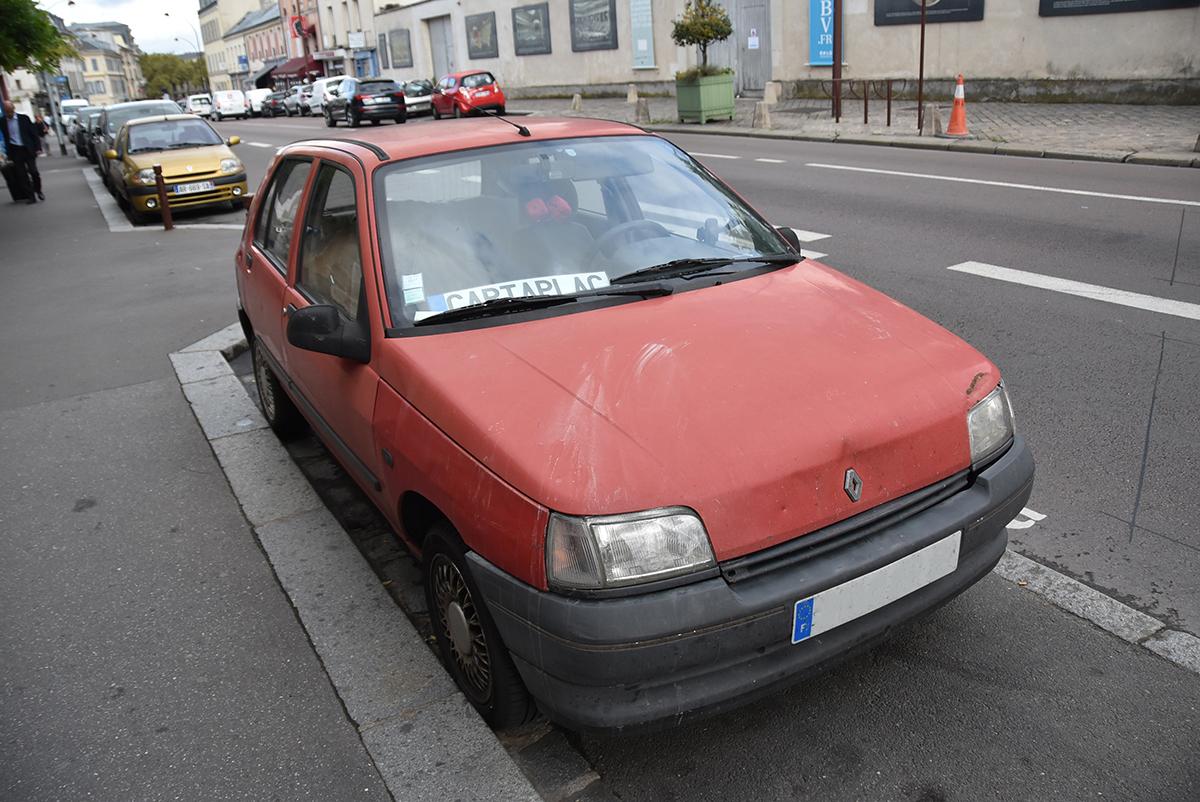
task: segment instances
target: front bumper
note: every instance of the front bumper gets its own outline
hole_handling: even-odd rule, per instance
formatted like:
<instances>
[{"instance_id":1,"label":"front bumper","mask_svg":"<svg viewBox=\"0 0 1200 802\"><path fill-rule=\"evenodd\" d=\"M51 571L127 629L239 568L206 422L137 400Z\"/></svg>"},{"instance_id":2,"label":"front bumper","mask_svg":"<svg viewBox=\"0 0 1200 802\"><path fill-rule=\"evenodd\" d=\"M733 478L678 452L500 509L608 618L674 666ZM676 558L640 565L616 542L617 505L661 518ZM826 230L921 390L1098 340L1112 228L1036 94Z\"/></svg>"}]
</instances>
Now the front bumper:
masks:
<instances>
[{"instance_id":1,"label":"front bumper","mask_svg":"<svg viewBox=\"0 0 1200 802\"><path fill-rule=\"evenodd\" d=\"M1007 547L1006 525L1024 508L1032 489L1035 462L1023 439L1017 436L1009 450L963 490L887 528L799 563L732 584L721 576L662 591L620 598L584 599L540 591L511 577L474 553L468 555L474 577L527 687L550 718L575 731L612 731L664 722L677 723L691 717L734 707L771 692L880 641L900 625L952 599L990 572ZM959 530L963 531L957 570L884 607L793 646L791 639L794 602L893 562Z\"/></svg>"},{"instance_id":2,"label":"front bumper","mask_svg":"<svg viewBox=\"0 0 1200 802\"><path fill-rule=\"evenodd\" d=\"M167 196L169 206L172 210L190 208L235 201L245 197L248 191L246 175L242 173L211 179L200 179L213 181L215 189L202 192L183 194L178 194L168 191ZM129 200L134 209L140 212L154 213L161 211L157 206L157 191L155 186L136 185L128 187ZM168 185L168 190L175 184L171 181ZM153 207L147 203L153 199Z\"/></svg>"}]
</instances>

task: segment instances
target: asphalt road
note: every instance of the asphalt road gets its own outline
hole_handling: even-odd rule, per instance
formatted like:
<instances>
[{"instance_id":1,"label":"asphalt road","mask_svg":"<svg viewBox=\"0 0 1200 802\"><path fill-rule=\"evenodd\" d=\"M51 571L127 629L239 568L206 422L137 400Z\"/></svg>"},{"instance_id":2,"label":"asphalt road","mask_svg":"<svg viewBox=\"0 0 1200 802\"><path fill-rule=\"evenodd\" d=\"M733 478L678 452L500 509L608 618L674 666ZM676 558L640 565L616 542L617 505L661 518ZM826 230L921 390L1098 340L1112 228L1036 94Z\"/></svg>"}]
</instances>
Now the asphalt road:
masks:
<instances>
[{"instance_id":1,"label":"asphalt road","mask_svg":"<svg viewBox=\"0 0 1200 802\"><path fill-rule=\"evenodd\" d=\"M1040 468L1031 511L1009 534L1016 549L1193 633L1200 632L1200 467L1194 449L1200 441L1200 321L1187 315L1200 296L1200 171L703 136L673 136L777 223L812 233L807 244L823 261L888 293L966 338L1000 365ZM990 577L953 604L904 630L890 643L809 682L744 709L677 730L633 737L572 739L614 793L627 799L824 798L842 799L1111 798L1196 799L1200 793L1200 678L1051 606L998 577ZM0 398L7 409L102 387L100 374L115 355L92 330L130 339L135 354L112 365L123 383L151 379L177 329L205 328L235 301L229 260L236 232L217 230L161 236L143 230L112 236L111 254L132 264L71 288L68 271L54 272L56 290L65 285L82 317L45 343L22 336L54 309L54 294L23 278L6 334L27 350L3 357L4 374L21 377ZM218 130L244 139L239 151L256 186L276 147L298 139L333 134L317 119L281 119L221 122ZM1019 270L1022 284L946 269L966 262ZM87 237L54 243L56 258L88 261ZM1107 301L1078 297L1080 286L1048 280L1063 279L1151 297L1101 293ZM238 224L240 214L192 215L186 222ZM172 279L145 268L154 263L181 273ZM153 324L135 337L142 306ZM53 593L19 585L47 605ZM133 279L140 284L132 300L119 301ZM52 408L56 414L79 415L84 407ZM93 208L87 225L104 226ZM66 703L50 712L66 721Z\"/></svg>"}]
</instances>

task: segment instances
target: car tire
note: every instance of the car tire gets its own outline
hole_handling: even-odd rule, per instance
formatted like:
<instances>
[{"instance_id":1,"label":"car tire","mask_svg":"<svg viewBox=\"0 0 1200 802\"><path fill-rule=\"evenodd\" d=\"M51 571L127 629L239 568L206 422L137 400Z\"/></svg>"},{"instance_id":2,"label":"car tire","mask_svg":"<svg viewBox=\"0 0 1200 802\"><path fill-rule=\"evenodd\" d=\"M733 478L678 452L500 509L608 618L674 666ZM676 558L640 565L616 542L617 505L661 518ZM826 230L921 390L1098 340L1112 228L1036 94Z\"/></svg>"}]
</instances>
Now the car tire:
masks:
<instances>
[{"instance_id":1,"label":"car tire","mask_svg":"<svg viewBox=\"0 0 1200 802\"><path fill-rule=\"evenodd\" d=\"M346 116L346 120L349 127L354 128L360 127L359 126L362 121L351 112L347 110Z\"/></svg>"},{"instance_id":2,"label":"car tire","mask_svg":"<svg viewBox=\"0 0 1200 802\"><path fill-rule=\"evenodd\" d=\"M446 521L439 521L432 526L423 543L423 568L427 603L439 650L447 669L463 693L489 725L496 729L516 727L529 721L536 715L536 708L504 644L466 562L464 547L453 528ZM455 633L459 642L469 641L465 647L469 652L464 655L455 641Z\"/></svg>"},{"instance_id":3,"label":"car tire","mask_svg":"<svg viewBox=\"0 0 1200 802\"><path fill-rule=\"evenodd\" d=\"M303 417L289 396L263 354L261 343L256 339L253 344L251 357L260 405L265 419L276 434L284 438L292 436L303 430L305 422Z\"/></svg>"},{"instance_id":4,"label":"car tire","mask_svg":"<svg viewBox=\"0 0 1200 802\"><path fill-rule=\"evenodd\" d=\"M218 123L222 121L222 115L219 113L215 113L213 117L214 122L218 122Z\"/></svg>"},{"instance_id":5,"label":"car tire","mask_svg":"<svg viewBox=\"0 0 1200 802\"><path fill-rule=\"evenodd\" d=\"M498 107L498 111L497 113L501 115L505 115L506 113L506 106L502 105Z\"/></svg>"},{"instance_id":6,"label":"car tire","mask_svg":"<svg viewBox=\"0 0 1200 802\"><path fill-rule=\"evenodd\" d=\"M441 120L441 115L439 111L435 106L431 106L432 114L434 120Z\"/></svg>"},{"instance_id":7,"label":"car tire","mask_svg":"<svg viewBox=\"0 0 1200 802\"><path fill-rule=\"evenodd\" d=\"M463 116L461 108L455 103L453 110L453 116L455 119L459 119Z\"/></svg>"},{"instance_id":8,"label":"car tire","mask_svg":"<svg viewBox=\"0 0 1200 802\"><path fill-rule=\"evenodd\" d=\"M406 109L402 109L398 116L397 115L396 121L398 124L402 124L406 123L407 117L407 113Z\"/></svg>"},{"instance_id":9,"label":"car tire","mask_svg":"<svg viewBox=\"0 0 1200 802\"><path fill-rule=\"evenodd\" d=\"M336 120L332 117L331 113L327 110L324 114L325 122L326 126L331 128L336 127Z\"/></svg>"}]
</instances>

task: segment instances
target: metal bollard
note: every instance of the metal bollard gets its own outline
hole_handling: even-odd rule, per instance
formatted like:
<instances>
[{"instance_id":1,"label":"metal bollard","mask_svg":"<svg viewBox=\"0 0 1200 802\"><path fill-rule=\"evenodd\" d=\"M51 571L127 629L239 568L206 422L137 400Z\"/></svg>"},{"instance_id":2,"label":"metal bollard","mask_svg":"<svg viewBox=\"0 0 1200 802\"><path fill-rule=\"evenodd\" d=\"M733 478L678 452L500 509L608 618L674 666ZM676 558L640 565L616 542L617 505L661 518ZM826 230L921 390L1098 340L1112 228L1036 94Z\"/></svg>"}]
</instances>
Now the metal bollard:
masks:
<instances>
[{"instance_id":1,"label":"metal bollard","mask_svg":"<svg viewBox=\"0 0 1200 802\"><path fill-rule=\"evenodd\" d=\"M863 83L863 121L864 125L868 125L868 109L870 86L868 81L864 80Z\"/></svg>"},{"instance_id":2,"label":"metal bollard","mask_svg":"<svg viewBox=\"0 0 1200 802\"><path fill-rule=\"evenodd\" d=\"M892 79L888 79L886 83L887 115L887 127L891 127L892 107L892 92L893 86Z\"/></svg>"},{"instance_id":3,"label":"metal bollard","mask_svg":"<svg viewBox=\"0 0 1200 802\"><path fill-rule=\"evenodd\" d=\"M153 167L158 200L164 230L173 230L173 222L171 212L169 206L166 188L162 173L162 166L156 163Z\"/></svg>"}]
</instances>

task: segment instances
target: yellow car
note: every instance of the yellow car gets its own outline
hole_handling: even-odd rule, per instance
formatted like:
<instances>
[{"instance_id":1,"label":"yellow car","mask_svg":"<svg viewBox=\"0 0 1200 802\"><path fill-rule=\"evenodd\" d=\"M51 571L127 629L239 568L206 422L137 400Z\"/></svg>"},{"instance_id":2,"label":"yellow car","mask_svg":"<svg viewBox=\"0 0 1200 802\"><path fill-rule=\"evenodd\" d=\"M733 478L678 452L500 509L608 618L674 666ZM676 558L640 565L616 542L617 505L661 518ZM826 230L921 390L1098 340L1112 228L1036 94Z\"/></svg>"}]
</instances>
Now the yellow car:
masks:
<instances>
[{"instance_id":1,"label":"yellow car","mask_svg":"<svg viewBox=\"0 0 1200 802\"><path fill-rule=\"evenodd\" d=\"M134 119L124 124L116 137L115 148L104 152L105 159L120 161L119 169L112 171L116 180L112 181L118 200L135 221L142 222L161 212L154 170L160 164L170 210L223 204L236 209L247 194L245 167L229 147L241 141L235 136L226 141L205 121L193 115L175 114Z\"/></svg>"}]
</instances>

